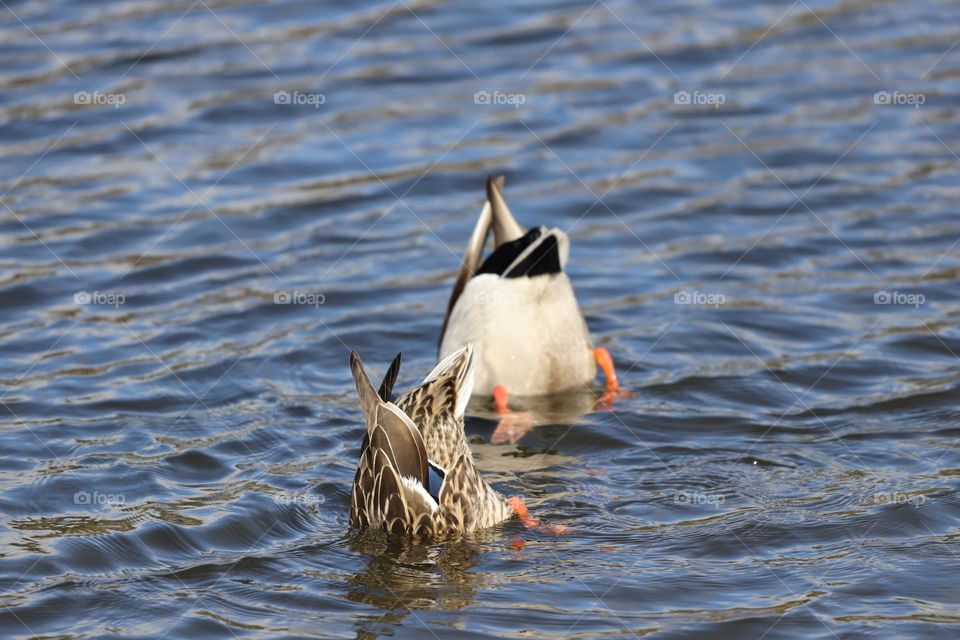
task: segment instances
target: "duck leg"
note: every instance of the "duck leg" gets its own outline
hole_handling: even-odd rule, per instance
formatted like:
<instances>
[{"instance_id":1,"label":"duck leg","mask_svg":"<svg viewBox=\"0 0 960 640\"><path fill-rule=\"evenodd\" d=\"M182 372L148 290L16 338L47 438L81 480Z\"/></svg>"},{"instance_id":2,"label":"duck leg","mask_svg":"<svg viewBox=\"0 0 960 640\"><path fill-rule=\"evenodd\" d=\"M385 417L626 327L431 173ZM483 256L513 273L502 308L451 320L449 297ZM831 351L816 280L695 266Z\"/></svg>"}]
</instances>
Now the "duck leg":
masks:
<instances>
[{"instance_id":1,"label":"duck leg","mask_svg":"<svg viewBox=\"0 0 960 640\"><path fill-rule=\"evenodd\" d=\"M491 443L496 444L510 443L514 444L533 428L532 415L528 412L515 412L509 409L507 389L502 385L495 385L492 394L496 413L500 414L501 418L491 437Z\"/></svg>"}]
</instances>

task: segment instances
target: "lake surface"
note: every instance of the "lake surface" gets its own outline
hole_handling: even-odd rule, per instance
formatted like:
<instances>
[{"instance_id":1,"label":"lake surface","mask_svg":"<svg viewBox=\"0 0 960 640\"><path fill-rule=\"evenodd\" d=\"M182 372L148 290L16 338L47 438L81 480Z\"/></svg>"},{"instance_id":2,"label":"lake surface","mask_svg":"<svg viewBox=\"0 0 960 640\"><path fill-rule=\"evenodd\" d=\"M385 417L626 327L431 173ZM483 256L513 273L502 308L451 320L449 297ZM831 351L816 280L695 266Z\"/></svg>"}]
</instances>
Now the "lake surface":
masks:
<instances>
[{"instance_id":1,"label":"lake surface","mask_svg":"<svg viewBox=\"0 0 960 640\"><path fill-rule=\"evenodd\" d=\"M7 2L0 9L0 506L0 636L11 638L523 637L956 638L960 633L960 339L957 278L960 273L960 4L944 2L651 2L335 3L149 2ZM401 389L431 369L446 300L491 172L507 174L506 196L522 222L568 229L573 247L568 267L596 343L608 347L632 396L594 412L592 392L524 405L541 423L516 443L492 444L494 417L483 398L473 401L468 428L480 465L505 494L522 494L535 515L565 531L526 529L516 521L474 536L421 546L348 530L349 492L363 426L346 358L356 348L376 376L402 350Z\"/></svg>"}]
</instances>

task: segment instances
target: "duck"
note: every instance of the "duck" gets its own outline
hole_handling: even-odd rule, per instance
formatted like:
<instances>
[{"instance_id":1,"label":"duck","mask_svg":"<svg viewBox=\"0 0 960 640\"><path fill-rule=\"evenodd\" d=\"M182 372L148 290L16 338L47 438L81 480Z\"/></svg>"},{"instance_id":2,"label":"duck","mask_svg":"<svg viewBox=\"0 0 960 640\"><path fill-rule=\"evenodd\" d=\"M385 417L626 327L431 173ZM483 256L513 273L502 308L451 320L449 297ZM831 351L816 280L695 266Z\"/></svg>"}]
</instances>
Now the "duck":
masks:
<instances>
[{"instance_id":1,"label":"duck","mask_svg":"<svg viewBox=\"0 0 960 640\"><path fill-rule=\"evenodd\" d=\"M400 368L401 354L392 362L379 388L375 390L358 354L351 351L350 365L366 426L351 493L350 525L358 529L377 528L392 534L426 538L469 532L494 526L516 515L529 528L540 523L531 517L521 496L506 498L486 482L475 462L464 432L464 413L475 382L476 358L472 345L467 345L442 359L421 383L392 402L391 397Z\"/></svg>"},{"instance_id":2,"label":"duck","mask_svg":"<svg viewBox=\"0 0 960 640\"><path fill-rule=\"evenodd\" d=\"M607 349L594 346L565 268L569 254L569 238L562 229L542 226L526 229L516 220L503 195L504 176L488 176L486 184L486 200L469 240L447 307L440 335L438 355L441 360L468 344L474 345L477 371L474 392L492 398L497 413L508 414L510 395L531 396L554 395L590 387L596 377L597 365L604 371L607 398L615 397L620 388L612 358ZM493 250L485 259L483 255L491 228L493 232Z\"/></svg>"}]
</instances>

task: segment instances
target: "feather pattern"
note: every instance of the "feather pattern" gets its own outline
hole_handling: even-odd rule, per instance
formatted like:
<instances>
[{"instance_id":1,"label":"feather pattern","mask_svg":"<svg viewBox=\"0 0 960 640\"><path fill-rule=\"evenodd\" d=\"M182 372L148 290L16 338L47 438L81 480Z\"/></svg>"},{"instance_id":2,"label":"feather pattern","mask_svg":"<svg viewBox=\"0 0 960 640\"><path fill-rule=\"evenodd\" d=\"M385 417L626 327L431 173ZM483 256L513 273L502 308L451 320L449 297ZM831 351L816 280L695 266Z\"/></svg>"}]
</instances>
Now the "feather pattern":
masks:
<instances>
[{"instance_id":1,"label":"feather pattern","mask_svg":"<svg viewBox=\"0 0 960 640\"><path fill-rule=\"evenodd\" d=\"M475 463L464 434L463 413L473 385L473 349L469 345L440 362L422 383L399 398L395 404L372 392L373 388L357 354L351 354L351 366L367 425L367 430L353 483L350 522L353 527L379 527L389 532L423 537L470 531L495 525L510 517L513 511L506 499L486 483ZM443 478L436 499L430 493L430 473ZM444 470L441 477L430 466Z\"/></svg>"}]
</instances>

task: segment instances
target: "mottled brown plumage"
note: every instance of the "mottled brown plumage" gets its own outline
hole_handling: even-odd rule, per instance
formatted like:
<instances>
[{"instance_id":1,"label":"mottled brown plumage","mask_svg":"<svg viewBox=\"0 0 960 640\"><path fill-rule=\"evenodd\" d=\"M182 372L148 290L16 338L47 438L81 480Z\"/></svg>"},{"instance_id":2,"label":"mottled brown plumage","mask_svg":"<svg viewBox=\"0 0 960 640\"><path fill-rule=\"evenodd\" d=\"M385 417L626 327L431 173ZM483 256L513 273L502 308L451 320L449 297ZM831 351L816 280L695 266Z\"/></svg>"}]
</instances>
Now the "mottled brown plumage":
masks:
<instances>
[{"instance_id":1,"label":"mottled brown plumage","mask_svg":"<svg viewBox=\"0 0 960 640\"><path fill-rule=\"evenodd\" d=\"M395 404L386 400L374 390L357 354L351 354L351 367L367 425L367 431L353 484L350 521L354 527L378 527L393 533L427 536L469 531L492 526L510 517L513 511L509 503L486 483L475 464L464 433L463 414L473 386L473 350L469 345L443 360L422 383L399 398ZM428 460L445 471L436 500L429 493ZM391 375L396 378L399 356L391 367Z\"/></svg>"}]
</instances>

